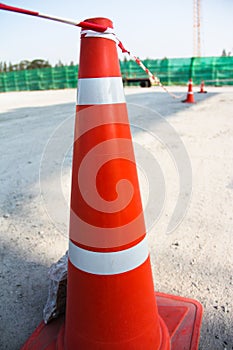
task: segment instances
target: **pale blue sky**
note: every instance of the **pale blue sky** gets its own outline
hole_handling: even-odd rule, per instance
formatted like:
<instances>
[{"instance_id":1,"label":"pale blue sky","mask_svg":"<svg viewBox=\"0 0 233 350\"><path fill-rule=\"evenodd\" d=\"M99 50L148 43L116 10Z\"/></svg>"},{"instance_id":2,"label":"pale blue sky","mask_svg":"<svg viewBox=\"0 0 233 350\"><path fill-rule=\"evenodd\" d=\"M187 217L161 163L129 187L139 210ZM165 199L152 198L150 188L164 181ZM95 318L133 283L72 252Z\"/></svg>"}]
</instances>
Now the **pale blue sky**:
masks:
<instances>
[{"instance_id":1,"label":"pale blue sky","mask_svg":"<svg viewBox=\"0 0 233 350\"><path fill-rule=\"evenodd\" d=\"M46 14L67 18L78 22L91 17L109 17L114 23L115 31L118 37L129 51L143 59L147 57L154 58L191 57L193 53L193 0L153 0L135 1L117 0L113 1L101 0L48 0L44 1L38 0L2 0L6 4L33 10ZM48 60L54 65L60 59L64 63L79 62L80 29L70 26L37 18L4 11L0 11L0 61L5 61L17 64L20 60L26 59L30 60L40 58ZM223 49L233 52L233 0L202 0L201 56L220 56Z\"/></svg>"}]
</instances>

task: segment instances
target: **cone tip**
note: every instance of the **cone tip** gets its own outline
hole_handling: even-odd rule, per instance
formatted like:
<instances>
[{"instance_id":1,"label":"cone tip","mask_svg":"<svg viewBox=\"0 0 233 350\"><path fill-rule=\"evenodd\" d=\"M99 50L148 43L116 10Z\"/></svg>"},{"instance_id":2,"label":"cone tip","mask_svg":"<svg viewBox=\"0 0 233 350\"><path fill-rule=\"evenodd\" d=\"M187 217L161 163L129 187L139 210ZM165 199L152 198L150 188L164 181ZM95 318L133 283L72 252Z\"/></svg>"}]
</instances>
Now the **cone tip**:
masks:
<instances>
[{"instance_id":1,"label":"cone tip","mask_svg":"<svg viewBox=\"0 0 233 350\"><path fill-rule=\"evenodd\" d=\"M94 18L89 18L84 20L84 22L92 23L104 26L111 28L113 28L113 23L110 19L103 17L96 17Z\"/></svg>"}]
</instances>

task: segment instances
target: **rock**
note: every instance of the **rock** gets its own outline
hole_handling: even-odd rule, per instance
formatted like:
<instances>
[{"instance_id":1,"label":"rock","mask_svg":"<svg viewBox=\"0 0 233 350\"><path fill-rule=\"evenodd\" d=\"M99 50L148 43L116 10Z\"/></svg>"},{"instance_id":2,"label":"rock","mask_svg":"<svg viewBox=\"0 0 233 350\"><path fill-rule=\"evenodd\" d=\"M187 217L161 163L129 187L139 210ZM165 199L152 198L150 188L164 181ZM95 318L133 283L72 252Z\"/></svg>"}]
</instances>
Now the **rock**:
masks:
<instances>
[{"instance_id":1,"label":"rock","mask_svg":"<svg viewBox=\"0 0 233 350\"><path fill-rule=\"evenodd\" d=\"M225 306L221 306L222 311L225 312L226 312L226 310Z\"/></svg>"},{"instance_id":2,"label":"rock","mask_svg":"<svg viewBox=\"0 0 233 350\"><path fill-rule=\"evenodd\" d=\"M197 288L198 288L198 284L194 282L192 282L192 285Z\"/></svg>"}]
</instances>

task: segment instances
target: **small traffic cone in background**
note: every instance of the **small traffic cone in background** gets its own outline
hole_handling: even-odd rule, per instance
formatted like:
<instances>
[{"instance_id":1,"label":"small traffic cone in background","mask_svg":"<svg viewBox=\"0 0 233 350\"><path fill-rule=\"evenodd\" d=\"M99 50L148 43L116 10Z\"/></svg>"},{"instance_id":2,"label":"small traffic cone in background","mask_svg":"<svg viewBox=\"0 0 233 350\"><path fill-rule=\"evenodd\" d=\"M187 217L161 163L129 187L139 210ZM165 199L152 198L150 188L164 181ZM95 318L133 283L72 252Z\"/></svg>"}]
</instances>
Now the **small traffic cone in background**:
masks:
<instances>
[{"instance_id":1,"label":"small traffic cone in background","mask_svg":"<svg viewBox=\"0 0 233 350\"><path fill-rule=\"evenodd\" d=\"M77 350L142 350L197 350L202 316L202 308L198 301L154 292L154 288L135 160L116 46L115 37L112 32L112 21L102 18L94 18L86 21L108 27L107 31L100 33L87 30L82 30L78 85L74 147L73 154L68 272L66 317L58 319L46 325L42 322L24 346L22 350Z\"/></svg>"},{"instance_id":2,"label":"small traffic cone in background","mask_svg":"<svg viewBox=\"0 0 233 350\"><path fill-rule=\"evenodd\" d=\"M188 103L195 103L194 96L192 88L192 80L190 77L188 84L188 89L187 98L181 102Z\"/></svg>"},{"instance_id":3,"label":"small traffic cone in background","mask_svg":"<svg viewBox=\"0 0 233 350\"><path fill-rule=\"evenodd\" d=\"M200 91L197 93L206 93L208 92L204 90L204 81L202 81L200 87Z\"/></svg>"}]
</instances>

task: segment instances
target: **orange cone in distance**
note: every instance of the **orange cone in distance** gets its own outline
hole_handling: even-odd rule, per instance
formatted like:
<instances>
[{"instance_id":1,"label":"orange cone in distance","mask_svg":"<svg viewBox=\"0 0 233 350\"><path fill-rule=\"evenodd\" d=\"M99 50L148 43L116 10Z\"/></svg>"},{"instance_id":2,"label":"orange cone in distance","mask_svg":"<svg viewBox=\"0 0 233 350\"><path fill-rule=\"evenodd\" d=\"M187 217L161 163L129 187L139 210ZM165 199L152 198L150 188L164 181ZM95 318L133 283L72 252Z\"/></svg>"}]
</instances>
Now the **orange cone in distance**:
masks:
<instances>
[{"instance_id":1,"label":"orange cone in distance","mask_svg":"<svg viewBox=\"0 0 233 350\"><path fill-rule=\"evenodd\" d=\"M204 81L202 81L200 87L200 91L197 93L206 93L208 92L204 90Z\"/></svg>"},{"instance_id":2,"label":"orange cone in distance","mask_svg":"<svg viewBox=\"0 0 233 350\"><path fill-rule=\"evenodd\" d=\"M200 303L192 300L154 292L153 282L135 161L116 47L115 38L112 32L112 21L102 18L95 18L86 21L103 25L110 28L102 34L84 29L81 34L81 46L78 85L78 96L73 157L68 274L66 319L60 318L47 325L41 324L24 345L23 350L56 350L95 350L99 349L106 350L177 350L184 349L197 350L202 310Z\"/></svg>"},{"instance_id":3,"label":"orange cone in distance","mask_svg":"<svg viewBox=\"0 0 233 350\"><path fill-rule=\"evenodd\" d=\"M188 103L195 103L193 91L192 86L192 79L189 79L188 86L188 91L186 99L181 102Z\"/></svg>"}]
</instances>

